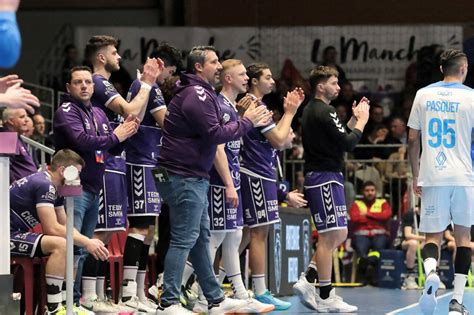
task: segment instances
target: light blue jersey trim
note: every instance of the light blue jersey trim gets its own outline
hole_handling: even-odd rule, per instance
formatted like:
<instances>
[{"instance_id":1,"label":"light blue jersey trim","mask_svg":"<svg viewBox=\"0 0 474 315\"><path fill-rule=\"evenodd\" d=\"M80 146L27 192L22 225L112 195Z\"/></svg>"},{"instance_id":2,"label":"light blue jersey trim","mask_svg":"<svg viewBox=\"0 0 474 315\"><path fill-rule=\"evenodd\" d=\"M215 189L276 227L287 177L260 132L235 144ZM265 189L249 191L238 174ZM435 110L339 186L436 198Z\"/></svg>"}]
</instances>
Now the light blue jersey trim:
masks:
<instances>
[{"instance_id":1,"label":"light blue jersey trim","mask_svg":"<svg viewBox=\"0 0 474 315\"><path fill-rule=\"evenodd\" d=\"M434 83L427 86L421 89L434 88L445 88L462 89L470 91L473 89L461 83L455 82L448 82L440 81L435 83Z\"/></svg>"}]
</instances>

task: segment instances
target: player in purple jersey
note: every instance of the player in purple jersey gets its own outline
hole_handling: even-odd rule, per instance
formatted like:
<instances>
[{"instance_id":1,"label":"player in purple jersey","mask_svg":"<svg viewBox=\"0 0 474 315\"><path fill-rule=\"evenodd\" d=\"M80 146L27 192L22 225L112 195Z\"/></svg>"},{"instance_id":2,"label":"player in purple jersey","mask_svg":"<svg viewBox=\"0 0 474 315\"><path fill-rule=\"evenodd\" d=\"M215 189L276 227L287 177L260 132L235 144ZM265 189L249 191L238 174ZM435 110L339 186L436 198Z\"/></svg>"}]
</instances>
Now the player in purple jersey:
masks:
<instances>
[{"instance_id":1,"label":"player in purple jersey","mask_svg":"<svg viewBox=\"0 0 474 315\"><path fill-rule=\"evenodd\" d=\"M105 171L104 154L105 150L118 154L122 151L119 144L135 133L138 127L137 122L129 121L112 130L105 114L100 108L91 106L90 100L93 92L92 70L87 67L79 66L71 69L69 81L66 85L69 95L56 111L53 123L56 149L71 149L78 153L85 161L86 165L81 172L80 176L83 187L83 194L74 198L74 227L87 237L92 237L97 222L99 202L99 192L102 186L102 178ZM77 276L80 280L81 268L81 262L85 257L81 255L81 249L75 248L75 257L78 269ZM74 296L75 302L79 304L80 292L79 287L80 281L76 281L75 286L75 292ZM96 304L95 309L99 308Z\"/></svg>"},{"instance_id":2,"label":"player in purple jersey","mask_svg":"<svg viewBox=\"0 0 474 315\"><path fill-rule=\"evenodd\" d=\"M241 250L250 243L250 266L252 270L252 277L256 298L261 302L275 305L277 310L289 309L291 303L282 301L276 298L267 290L265 282L265 254L266 242L268 237L269 225L279 221L275 166L276 149L283 149L291 128L291 122L298 108L304 99L304 93L300 88L288 93L284 100L284 114L277 125L273 122L266 126L252 129L248 134L243 137L243 146L241 150L241 183L242 201L244 212L244 224L250 228L245 229L241 246ZM270 93L275 83L268 65L261 63L248 65L247 69L249 92L253 97L260 100L265 95Z\"/></svg>"},{"instance_id":3,"label":"player in purple jersey","mask_svg":"<svg viewBox=\"0 0 474 315\"><path fill-rule=\"evenodd\" d=\"M50 170L33 174L18 180L10 188L10 238L11 256L17 256L38 257L49 256L45 268L46 277L47 309L45 314L67 314L62 304L62 290L66 266L66 216L63 204L63 198L57 196L57 187L64 184L64 170L71 165L81 171L85 164L84 160L74 151L65 149L57 152L53 157ZM101 240L91 239L81 234L74 228L73 235L74 243L85 248L92 256L105 261L108 257L108 252ZM43 233L29 232L38 224L42 225Z\"/></svg>"},{"instance_id":4,"label":"player in purple jersey","mask_svg":"<svg viewBox=\"0 0 474 315\"><path fill-rule=\"evenodd\" d=\"M99 35L89 39L85 49L85 58L93 65L94 71L93 79L94 83L94 93L91 100L93 106L103 109L114 128L121 123L124 117L128 120L135 118L138 122L142 119L151 89L151 85L155 83L157 77L162 70L162 60L148 59L144 66L143 72L140 79L141 83L140 91L132 101L128 102L120 96L109 80L112 72L120 68L119 62L121 58L116 47L118 42L113 36ZM103 187L101 191L101 200L97 225L94 237L103 240L106 244L114 231L125 230L126 221L127 193L125 178L125 160L123 155L118 157L106 154L105 159L106 172L103 177ZM105 264L99 262L89 255L84 264L82 279L82 302L86 308L93 308L95 300L104 298ZM130 310L130 307L120 306L125 310Z\"/></svg>"},{"instance_id":5,"label":"player in purple jersey","mask_svg":"<svg viewBox=\"0 0 474 315\"><path fill-rule=\"evenodd\" d=\"M305 158L305 193L319 236L318 246L306 273L303 273L298 281L294 286L294 291L298 294L305 305L320 312L356 312L358 308L344 302L341 297L337 296L331 284L332 260L333 251L347 238L347 213L344 192L344 181L342 173L344 160L343 153L352 150L359 141L369 116L369 101L364 97L357 106L353 103L353 115L345 127L339 120L334 107L329 105L331 101L337 98L340 88L338 84L338 72L331 67L319 66L311 72L310 83L315 95L305 108L302 117L302 135ZM318 295L314 286L317 271L319 275L320 291Z\"/></svg>"},{"instance_id":6,"label":"player in purple jersey","mask_svg":"<svg viewBox=\"0 0 474 315\"><path fill-rule=\"evenodd\" d=\"M162 83L174 74L181 61L181 54L176 48L167 44L161 44L150 56L150 58L158 58L164 62L164 68L153 85L139 130L126 145L127 180L128 188L128 212L129 228L123 257L124 265L122 291L122 304L138 309L145 309L152 313L156 312L157 305L145 296L145 277L150 245L154 237L156 217L159 215L161 207L161 198L157 190L153 176L152 171L157 165L157 159L161 143L161 131L166 111L166 105L160 89L158 85ZM140 89L140 80L135 80L129 90L127 101L133 100L137 95Z\"/></svg>"}]
</instances>

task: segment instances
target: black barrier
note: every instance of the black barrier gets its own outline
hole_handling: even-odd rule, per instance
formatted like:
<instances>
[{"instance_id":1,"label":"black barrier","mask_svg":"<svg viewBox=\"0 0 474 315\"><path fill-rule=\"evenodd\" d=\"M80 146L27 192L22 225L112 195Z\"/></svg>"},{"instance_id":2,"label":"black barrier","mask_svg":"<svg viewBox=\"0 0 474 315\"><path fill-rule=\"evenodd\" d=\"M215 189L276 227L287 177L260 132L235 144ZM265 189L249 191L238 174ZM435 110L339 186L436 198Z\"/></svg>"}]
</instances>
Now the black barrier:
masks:
<instances>
[{"instance_id":1,"label":"black barrier","mask_svg":"<svg viewBox=\"0 0 474 315\"><path fill-rule=\"evenodd\" d=\"M269 289L276 295L284 296L293 294L292 287L299 277L301 272L304 272L310 261L313 254L311 243L311 217L309 209L298 209L294 208L280 207L279 210L281 222L271 226L269 234L268 249L268 279Z\"/></svg>"}]
</instances>

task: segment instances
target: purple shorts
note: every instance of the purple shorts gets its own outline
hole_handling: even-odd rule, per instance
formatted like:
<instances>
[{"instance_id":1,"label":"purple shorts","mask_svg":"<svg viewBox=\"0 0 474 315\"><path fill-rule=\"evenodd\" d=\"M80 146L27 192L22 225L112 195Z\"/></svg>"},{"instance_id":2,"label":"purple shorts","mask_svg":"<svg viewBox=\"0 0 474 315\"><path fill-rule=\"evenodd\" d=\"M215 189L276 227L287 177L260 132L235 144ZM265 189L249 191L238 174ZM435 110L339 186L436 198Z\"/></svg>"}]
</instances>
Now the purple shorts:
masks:
<instances>
[{"instance_id":1,"label":"purple shorts","mask_svg":"<svg viewBox=\"0 0 474 315\"><path fill-rule=\"evenodd\" d=\"M244 223L246 226L253 227L275 223L280 221L278 206L277 191L276 183L256 177L251 176L241 172L241 188L242 204L244 211Z\"/></svg>"},{"instance_id":2,"label":"purple shorts","mask_svg":"<svg viewBox=\"0 0 474 315\"><path fill-rule=\"evenodd\" d=\"M160 214L161 206L161 198L157 190L152 172L154 167L147 167L127 164L127 171L128 201L128 216L157 216Z\"/></svg>"},{"instance_id":3,"label":"purple shorts","mask_svg":"<svg viewBox=\"0 0 474 315\"><path fill-rule=\"evenodd\" d=\"M10 235L10 252L12 256L23 256L34 257L36 250L37 246L40 246L40 240L43 234L39 234L31 232L12 232Z\"/></svg>"},{"instance_id":4,"label":"purple shorts","mask_svg":"<svg viewBox=\"0 0 474 315\"><path fill-rule=\"evenodd\" d=\"M239 197L239 204L237 207L233 207L229 204L225 202L225 188L220 186L215 186L211 185L208 194L209 205L208 210L210 221L210 230L214 232L224 232L231 231L243 228L243 214L241 202L242 198L241 197L240 190L236 190Z\"/></svg>"},{"instance_id":5,"label":"purple shorts","mask_svg":"<svg viewBox=\"0 0 474 315\"><path fill-rule=\"evenodd\" d=\"M347 213L343 183L344 181L342 174L335 172L308 172L305 177L304 186L305 196L308 202L316 228L319 234L328 231L338 229L347 229Z\"/></svg>"},{"instance_id":6,"label":"purple shorts","mask_svg":"<svg viewBox=\"0 0 474 315\"><path fill-rule=\"evenodd\" d=\"M127 199L125 178L124 174L114 171L108 171L106 170L103 177L103 186L99 193L99 207L98 222L95 231L124 231L126 227L127 205Z\"/></svg>"}]
</instances>

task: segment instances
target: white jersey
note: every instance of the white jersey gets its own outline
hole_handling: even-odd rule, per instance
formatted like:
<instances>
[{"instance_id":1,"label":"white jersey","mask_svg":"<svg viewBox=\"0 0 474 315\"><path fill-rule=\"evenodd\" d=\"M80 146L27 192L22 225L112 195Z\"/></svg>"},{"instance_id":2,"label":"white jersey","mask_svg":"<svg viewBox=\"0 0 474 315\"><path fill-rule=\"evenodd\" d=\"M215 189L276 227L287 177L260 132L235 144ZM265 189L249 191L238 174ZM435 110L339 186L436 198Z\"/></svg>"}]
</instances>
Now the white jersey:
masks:
<instances>
[{"instance_id":1,"label":"white jersey","mask_svg":"<svg viewBox=\"0 0 474 315\"><path fill-rule=\"evenodd\" d=\"M474 186L474 177L471 156L471 135L474 124L474 93L472 89L460 83L448 83L440 81L421 89L417 92L408 122L408 127L421 131L421 141L422 151L418 184L422 186Z\"/></svg>"}]
</instances>

